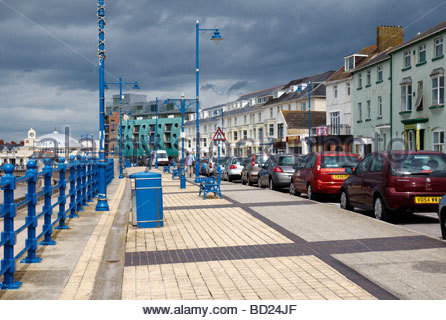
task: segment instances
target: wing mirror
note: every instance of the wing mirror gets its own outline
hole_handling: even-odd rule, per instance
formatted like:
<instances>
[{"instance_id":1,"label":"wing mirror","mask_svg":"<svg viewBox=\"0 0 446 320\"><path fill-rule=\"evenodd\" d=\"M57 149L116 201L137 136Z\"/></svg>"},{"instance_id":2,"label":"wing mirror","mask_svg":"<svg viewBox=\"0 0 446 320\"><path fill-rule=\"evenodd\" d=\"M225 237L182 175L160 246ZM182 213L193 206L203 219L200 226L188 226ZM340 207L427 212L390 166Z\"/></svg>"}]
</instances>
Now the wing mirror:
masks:
<instances>
[{"instance_id":1,"label":"wing mirror","mask_svg":"<svg viewBox=\"0 0 446 320\"><path fill-rule=\"evenodd\" d=\"M346 173L351 175L352 173L353 175L354 170L351 168L349 167L345 169L345 171Z\"/></svg>"}]
</instances>

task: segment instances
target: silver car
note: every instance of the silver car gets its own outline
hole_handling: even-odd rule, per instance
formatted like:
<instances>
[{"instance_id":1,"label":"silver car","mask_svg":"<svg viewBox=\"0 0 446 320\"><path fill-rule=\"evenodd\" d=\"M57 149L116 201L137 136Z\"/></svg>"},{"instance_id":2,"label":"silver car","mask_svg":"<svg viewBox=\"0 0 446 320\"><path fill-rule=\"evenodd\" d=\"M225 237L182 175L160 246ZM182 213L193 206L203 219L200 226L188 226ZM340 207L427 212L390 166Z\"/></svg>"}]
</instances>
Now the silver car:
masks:
<instances>
[{"instance_id":1,"label":"silver car","mask_svg":"<svg viewBox=\"0 0 446 320\"><path fill-rule=\"evenodd\" d=\"M240 180L241 178L241 173L244 167L245 159L240 157L236 157L232 156L234 157L229 157L228 161L226 162L224 171L223 172L223 179L228 181L230 182L234 180Z\"/></svg>"},{"instance_id":2,"label":"silver car","mask_svg":"<svg viewBox=\"0 0 446 320\"><path fill-rule=\"evenodd\" d=\"M270 156L264 153L260 153L258 154L254 154L249 157L248 156L248 161L246 165L244 167L242 171L241 182L242 184L246 184L246 183L251 186L258 183L258 174L261 169L269 157Z\"/></svg>"},{"instance_id":3,"label":"silver car","mask_svg":"<svg viewBox=\"0 0 446 320\"><path fill-rule=\"evenodd\" d=\"M446 239L446 196L443 196L440 201L439 206L438 214L439 218L440 226L443 239Z\"/></svg>"},{"instance_id":4,"label":"silver car","mask_svg":"<svg viewBox=\"0 0 446 320\"><path fill-rule=\"evenodd\" d=\"M262 168L259 173L259 181L258 186L263 188L268 186L272 190L276 190L280 188L288 188L291 182L291 178L295 170L293 167L297 162L301 155L295 154L278 154L276 155L271 155Z\"/></svg>"},{"instance_id":5,"label":"silver car","mask_svg":"<svg viewBox=\"0 0 446 320\"><path fill-rule=\"evenodd\" d=\"M211 156L208 160L208 162L206 168L206 175L209 176L213 174L218 165L218 157L215 157ZM220 166L223 173L224 167L224 165L228 159L228 157L220 157Z\"/></svg>"}]
</instances>

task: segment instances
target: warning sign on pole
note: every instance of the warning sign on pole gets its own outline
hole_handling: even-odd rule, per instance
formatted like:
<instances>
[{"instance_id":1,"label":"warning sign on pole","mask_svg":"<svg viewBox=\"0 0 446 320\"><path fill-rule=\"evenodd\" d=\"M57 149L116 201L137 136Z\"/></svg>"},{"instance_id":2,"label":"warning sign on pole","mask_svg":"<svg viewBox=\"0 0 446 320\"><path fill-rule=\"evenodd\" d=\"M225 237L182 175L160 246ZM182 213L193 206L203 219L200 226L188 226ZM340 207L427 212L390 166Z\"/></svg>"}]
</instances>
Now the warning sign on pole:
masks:
<instances>
[{"instance_id":1,"label":"warning sign on pole","mask_svg":"<svg viewBox=\"0 0 446 320\"><path fill-rule=\"evenodd\" d=\"M215 133L213 137L213 141L226 141L226 140L225 136L223 132L220 128L221 127L218 127L216 132Z\"/></svg>"}]
</instances>

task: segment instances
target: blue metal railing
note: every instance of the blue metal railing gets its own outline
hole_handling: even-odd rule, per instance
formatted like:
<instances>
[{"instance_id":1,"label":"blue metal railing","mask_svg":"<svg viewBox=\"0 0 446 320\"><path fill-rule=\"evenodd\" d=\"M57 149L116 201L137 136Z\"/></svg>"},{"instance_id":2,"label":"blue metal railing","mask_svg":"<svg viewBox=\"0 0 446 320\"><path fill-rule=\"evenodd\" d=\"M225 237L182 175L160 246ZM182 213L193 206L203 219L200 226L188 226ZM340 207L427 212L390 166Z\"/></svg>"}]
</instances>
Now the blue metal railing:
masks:
<instances>
[{"instance_id":1,"label":"blue metal railing","mask_svg":"<svg viewBox=\"0 0 446 320\"><path fill-rule=\"evenodd\" d=\"M14 167L11 163L0 167L5 172L0 181L0 188L3 192L4 202L0 207L0 219L3 219L3 232L1 232L0 245L4 251L4 255L0 267L0 277L4 278L0 285L0 289L18 289L22 283L15 280L16 263L22 256L27 255L19 262L24 263L39 263L41 259L36 252L39 245L55 245L56 242L52 239L53 230L64 230L69 228L66 224L68 219L79 217L76 212L80 211L98 195L98 159L90 157L71 156L69 162L65 164L65 158L60 158L57 166L49 159L45 159L43 170L39 172L35 160L30 160L27 165L26 175L22 177L14 177ZM27 192L24 200L14 203L14 191L19 183L27 183ZM27 206L27 215L23 225L15 229L14 222L17 210ZM25 247L15 255L14 250L17 243L17 235L27 229L27 237L25 241ZM114 168L113 159L108 159L106 173L107 185L114 179ZM37 235L38 219L43 216L42 232ZM43 187L41 192L37 192L37 183L40 176L43 181ZM38 213L36 209L38 202L43 198L42 212ZM53 187L52 182L54 173L58 175L58 182ZM58 191L57 202L52 196ZM57 217L53 219L53 210L57 212ZM65 177L68 172L68 179Z\"/></svg>"}]
</instances>

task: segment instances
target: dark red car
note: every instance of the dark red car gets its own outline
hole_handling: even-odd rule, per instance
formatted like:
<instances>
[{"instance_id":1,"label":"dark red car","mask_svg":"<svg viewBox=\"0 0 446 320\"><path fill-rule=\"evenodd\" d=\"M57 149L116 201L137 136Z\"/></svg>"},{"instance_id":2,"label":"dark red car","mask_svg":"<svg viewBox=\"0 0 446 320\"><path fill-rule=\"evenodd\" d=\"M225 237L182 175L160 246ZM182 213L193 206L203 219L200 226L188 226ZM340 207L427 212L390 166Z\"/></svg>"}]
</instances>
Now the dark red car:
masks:
<instances>
[{"instance_id":1,"label":"dark red car","mask_svg":"<svg viewBox=\"0 0 446 320\"><path fill-rule=\"evenodd\" d=\"M375 152L366 156L358 165L349 178L344 181L341 190L341 208L350 210L356 207L370 210L374 210L375 218L382 220L389 220L394 212L428 212L437 211L439 202L442 196L446 194L446 155L440 152L428 151L391 151L387 152Z\"/></svg>"},{"instance_id":2,"label":"dark red car","mask_svg":"<svg viewBox=\"0 0 446 320\"><path fill-rule=\"evenodd\" d=\"M299 195L306 192L308 199L314 199L316 194L329 194L336 195L340 193L341 186L345 179L350 175L346 173L346 168L354 168L359 163L360 159L358 155L346 152L323 152L319 153L311 153L300 160L294 173L291 179L290 192L292 194Z\"/></svg>"}]
</instances>

